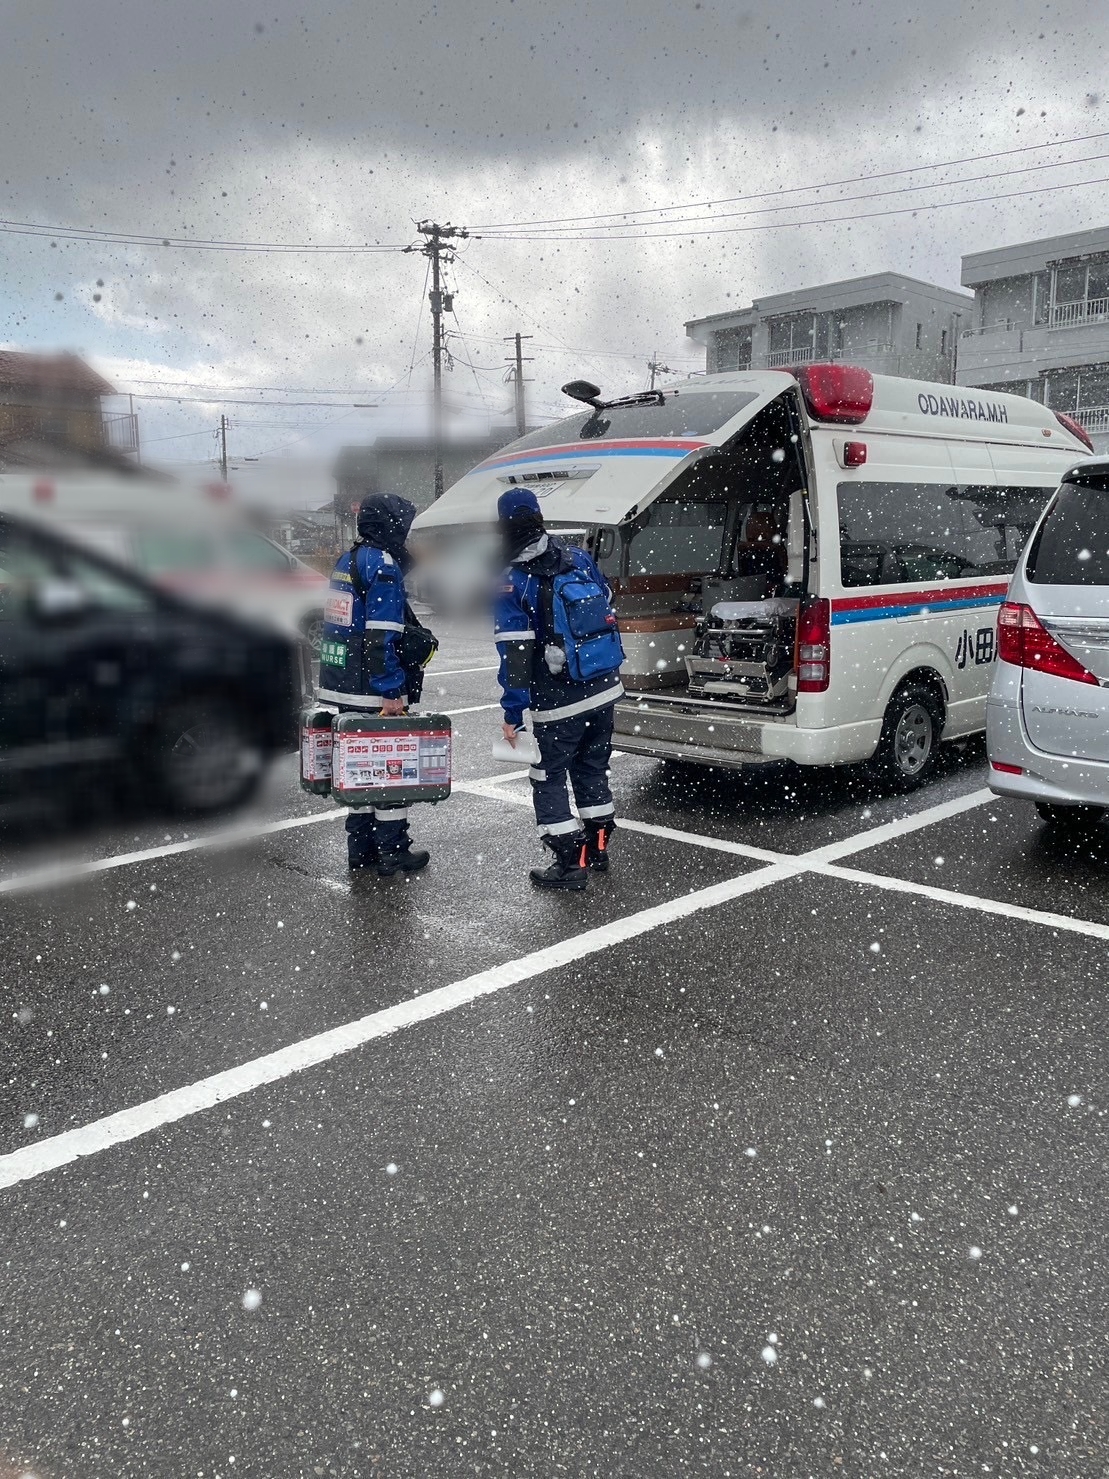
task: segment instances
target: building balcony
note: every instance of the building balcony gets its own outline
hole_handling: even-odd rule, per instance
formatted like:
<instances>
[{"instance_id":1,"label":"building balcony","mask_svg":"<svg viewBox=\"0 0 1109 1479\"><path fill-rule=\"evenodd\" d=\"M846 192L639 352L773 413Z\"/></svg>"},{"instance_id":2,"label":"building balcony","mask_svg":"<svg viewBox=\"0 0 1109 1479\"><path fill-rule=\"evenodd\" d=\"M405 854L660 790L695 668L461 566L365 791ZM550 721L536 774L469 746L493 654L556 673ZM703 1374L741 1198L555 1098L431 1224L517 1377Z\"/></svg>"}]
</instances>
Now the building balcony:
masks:
<instances>
[{"instance_id":1,"label":"building balcony","mask_svg":"<svg viewBox=\"0 0 1109 1479\"><path fill-rule=\"evenodd\" d=\"M101 418L105 445L116 451L137 456L139 451L138 420L137 413L129 412L103 412Z\"/></svg>"},{"instance_id":2,"label":"building balcony","mask_svg":"<svg viewBox=\"0 0 1109 1479\"><path fill-rule=\"evenodd\" d=\"M1109 433L1109 405L1098 407L1080 407L1068 413L1092 436L1096 435L1103 436Z\"/></svg>"},{"instance_id":3,"label":"building balcony","mask_svg":"<svg viewBox=\"0 0 1109 1479\"><path fill-rule=\"evenodd\" d=\"M876 341L869 341L864 344L819 353L810 348L768 352L756 368L777 369L817 362L840 362L863 365L874 373L894 375L901 373L902 356L889 344Z\"/></svg>"}]
</instances>

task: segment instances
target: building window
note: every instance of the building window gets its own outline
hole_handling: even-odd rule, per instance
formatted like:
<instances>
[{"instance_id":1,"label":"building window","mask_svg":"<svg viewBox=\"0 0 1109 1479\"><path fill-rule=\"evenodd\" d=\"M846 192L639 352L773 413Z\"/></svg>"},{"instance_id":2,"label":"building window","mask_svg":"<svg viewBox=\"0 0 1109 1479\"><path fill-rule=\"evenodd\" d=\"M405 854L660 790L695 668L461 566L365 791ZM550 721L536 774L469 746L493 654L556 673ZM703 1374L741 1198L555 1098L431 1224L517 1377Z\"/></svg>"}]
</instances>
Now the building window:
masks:
<instances>
[{"instance_id":1,"label":"building window","mask_svg":"<svg viewBox=\"0 0 1109 1479\"><path fill-rule=\"evenodd\" d=\"M1049 321L1052 327L1066 327L1091 320L1104 320L1109 317L1109 256L1086 262L1058 263L1053 270L1053 292Z\"/></svg>"},{"instance_id":2,"label":"building window","mask_svg":"<svg viewBox=\"0 0 1109 1479\"><path fill-rule=\"evenodd\" d=\"M940 338L940 351L941 357L945 357L948 352L948 329L941 329Z\"/></svg>"},{"instance_id":3,"label":"building window","mask_svg":"<svg viewBox=\"0 0 1109 1479\"><path fill-rule=\"evenodd\" d=\"M919 322L917 322L915 330L915 346L916 350L920 350L922 347L922 339L923 325Z\"/></svg>"}]
</instances>

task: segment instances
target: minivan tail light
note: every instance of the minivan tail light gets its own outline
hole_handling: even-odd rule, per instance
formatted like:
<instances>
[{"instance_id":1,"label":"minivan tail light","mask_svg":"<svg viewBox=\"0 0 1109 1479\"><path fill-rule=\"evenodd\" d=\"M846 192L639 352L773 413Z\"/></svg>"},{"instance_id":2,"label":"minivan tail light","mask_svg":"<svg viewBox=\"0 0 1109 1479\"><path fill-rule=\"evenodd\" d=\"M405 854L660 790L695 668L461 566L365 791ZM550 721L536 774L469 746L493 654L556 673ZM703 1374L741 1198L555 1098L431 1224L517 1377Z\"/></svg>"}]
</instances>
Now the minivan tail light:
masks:
<instances>
[{"instance_id":1,"label":"minivan tail light","mask_svg":"<svg viewBox=\"0 0 1109 1479\"><path fill-rule=\"evenodd\" d=\"M799 366L790 371L797 379L809 413L815 420L844 424L858 424L865 420L873 405L874 381L870 371L862 367L833 362Z\"/></svg>"},{"instance_id":2,"label":"minivan tail light","mask_svg":"<svg viewBox=\"0 0 1109 1479\"><path fill-rule=\"evenodd\" d=\"M998 616L998 659L1019 667L1078 682L1100 686L1099 679L1085 668L1042 624L1028 605L1006 601L1000 608Z\"/></svg>"},{"instance_id":3,"label":"minivan tail light","mask_svg":"<svg viewBox=\"0 0 1109 1479\"><path fill-rule=\"evenodd\" d=\"M830 604L827 599L815 599L802 608L799 614L797 635L798 647L798 693L820 693L828 690L830 678L830 633L831 619Z\"/></svg>"},{"instance_id":4,"label":"minivan tail light","mask_svg":"<svg viewBox=\"0 0 1109 1479\"><path fill-rule=\"evenodd\" d=\"M1056 410L1054 414L1059 423L1070 433L1082 442L1091 452L1095 450L1090 436L1079 422L1071 416Z\"/></svg>"}]
</instances>

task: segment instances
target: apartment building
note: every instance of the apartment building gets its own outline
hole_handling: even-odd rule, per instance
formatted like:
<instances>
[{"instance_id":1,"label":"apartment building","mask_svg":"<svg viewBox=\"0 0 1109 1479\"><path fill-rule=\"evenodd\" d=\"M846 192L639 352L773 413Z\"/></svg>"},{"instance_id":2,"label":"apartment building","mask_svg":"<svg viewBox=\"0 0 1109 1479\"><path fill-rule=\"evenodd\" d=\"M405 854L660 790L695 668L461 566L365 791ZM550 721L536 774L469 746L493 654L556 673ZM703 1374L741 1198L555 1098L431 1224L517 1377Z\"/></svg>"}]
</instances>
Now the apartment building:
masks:
<instances>
[{"instance_id":1,"label":"apartment building","mask_svg":"<svg viewBox=\"0 0 1109 1479\"><path fill-rule=\"evenodd\" d=\"M953 380L956 338L961 327L970 322L974 301L969 295L894 273L881 273L753 300L749 307L692 320L686 323L687 336L705 347L707 373L741 369L775 369L813 361L842 360L865 366L875 373L946 382Z\"/></svg>"},{"instance_id":2,"label":"apartment building","mask_svg":"<svg viewBox=\"0 0 1109 1479\"><path fill-rule=\"evenodd\" d=\"M958 343L956 377L958 384L1023 393L1075 418L1086 429L1099 451L1109 451L1109 226L985 251L963 256L961 282L974 291L973 317L962 329Z\"/></svg>"}]
</instances>

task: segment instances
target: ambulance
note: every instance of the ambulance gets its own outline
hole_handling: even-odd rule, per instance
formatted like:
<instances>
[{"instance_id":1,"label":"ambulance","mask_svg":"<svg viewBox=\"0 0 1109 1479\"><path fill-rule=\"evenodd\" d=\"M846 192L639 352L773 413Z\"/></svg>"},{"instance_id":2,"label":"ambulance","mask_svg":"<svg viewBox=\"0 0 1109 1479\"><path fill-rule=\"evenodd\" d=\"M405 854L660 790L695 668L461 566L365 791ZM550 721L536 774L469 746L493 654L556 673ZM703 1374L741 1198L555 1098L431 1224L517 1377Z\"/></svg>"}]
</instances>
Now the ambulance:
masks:
<instances>
[{"instance_id":1,"label":"ambulance","mask_svg":"<svg viewBox=\"0 0 1109 1479\"><path fill-rule=\"evenodd\" d=\"M910 790L928 773L940 744L981 731L996 654L996 617L1019 553L1063 472L1093 447L1077 423L1029 399L996 392L875 375L836 361L788 370L707 375L610 401L585 380L563 387L583 407L575 414L521 438L473 469L416 519L415 531L488 526L504 489L525 484L539 495L549 527L587 527L588 546L611 584L627 657L615 728L616 748L664 760L733 768L789 761L811 767L869 762L890 789Z\"/></svg>"}]
</instances>

